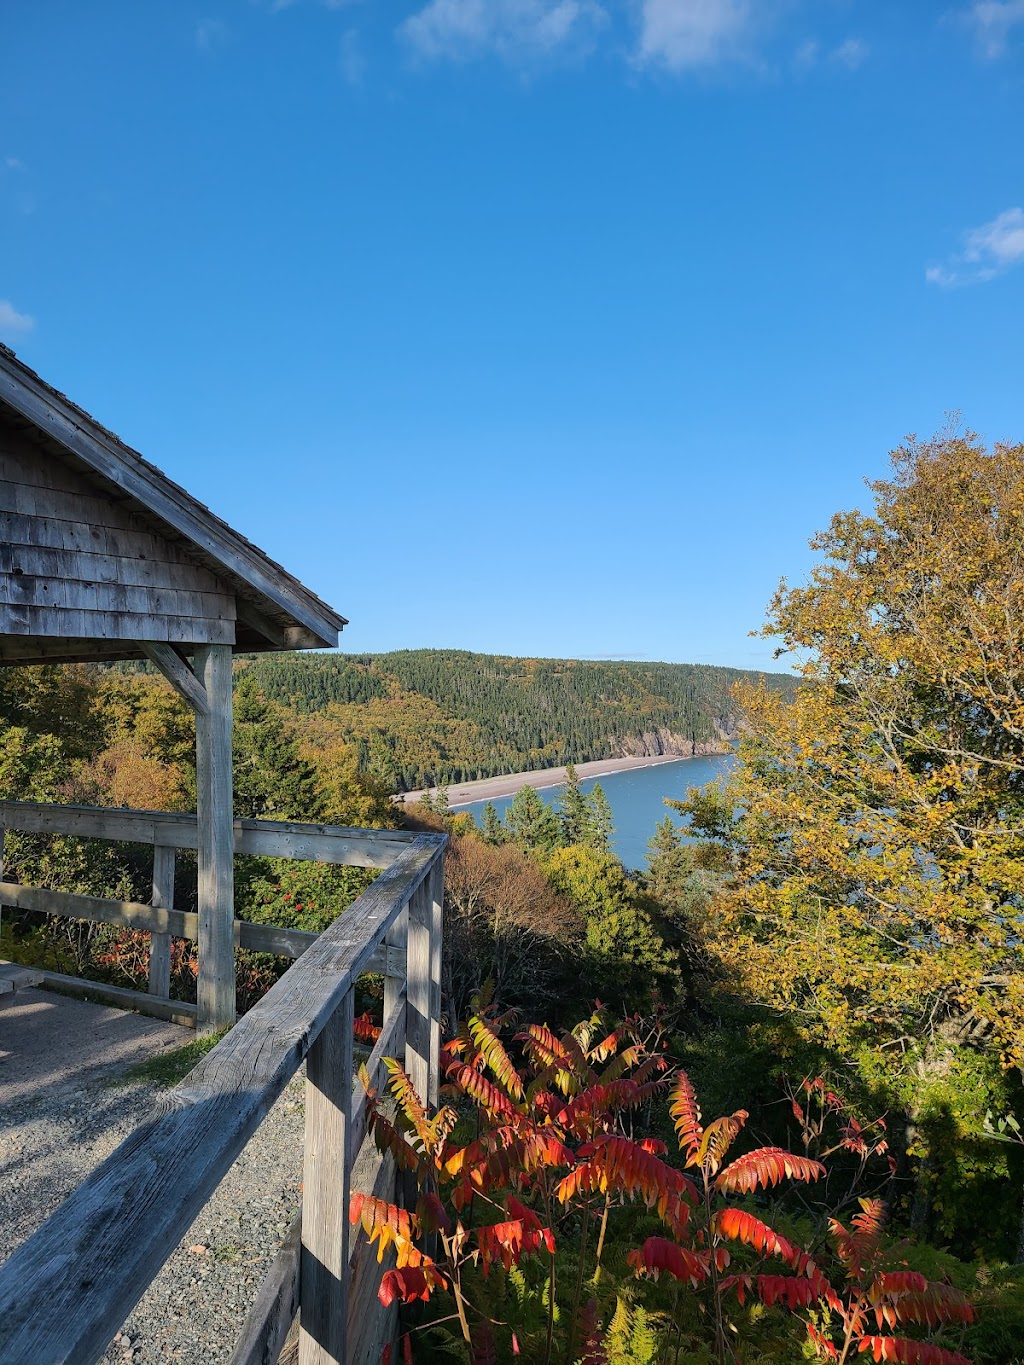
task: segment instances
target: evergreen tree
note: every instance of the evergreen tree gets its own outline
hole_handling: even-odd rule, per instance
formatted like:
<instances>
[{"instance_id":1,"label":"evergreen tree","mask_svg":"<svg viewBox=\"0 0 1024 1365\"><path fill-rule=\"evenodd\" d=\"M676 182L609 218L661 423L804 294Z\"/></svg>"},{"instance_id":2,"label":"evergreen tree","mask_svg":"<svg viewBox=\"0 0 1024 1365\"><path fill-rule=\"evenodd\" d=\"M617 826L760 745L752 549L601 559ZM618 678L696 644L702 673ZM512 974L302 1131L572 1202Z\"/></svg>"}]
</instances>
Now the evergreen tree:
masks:
<instances>
[{"instance_id":1,"label":"evergreen tree","mask_svg":"<svg viewBox=\"0 0 1024 1365\"><path fill-rule=\"evenodd\" d=\"M586 800L586 817L585 843L594 850L604 853L609 852L614 831L613 815L605 793L601 785L597 783Z\"/></svg>"},{"instance_id":2,"label":"evergreen tree","mask_svg":"<svg viewBox=\"0 0 1024 1365\"><path fill-rule=\"evenodd\" d=\"M548 852L558 847L561 841L561 828L558 816L554 810L544 802L533 787L526 785L517 792L509 808L506 818L505 827L510 837L527 849Z\"/></svg>"},{"instance_id":3,"label":"evergreen tree","mask_svg":"<svg viewBox=\"0 0 1024 1365\"><path fill-rule=\"evenodd\" d=\"M666 815L663 820L658 823L654 834L648 843L648 862L652 863L654 859L661 855L666 855L681 847L682 843L682 832L670 816Z\"/></svg>"},{"instance_id":4,"label":"evergreen tree","mask_svg":"<svg viewBox=\"0 0 1024 1365\"><path fill-rule=\"evenodd\" d=\"M433 806L434 811L443 817L447 817L450 813L449 792L447 785L438 786Z\"/></svg>"},{"instance_id":5,"label":"evergreen tree","mask_svg":"<svg viewBox=\"0 0 1024 1365\"><path fill-rule=\"evenodd\" d=\"M562 842L568 846L587 844L590 815L587 799L581 791L579 778L575 765L569 764L565 768L566 778L564 787L559 798L557 810L562 834Z\"/></svg>"},{"instance_id":6,"label":"evergreen tree","mask_svg":"<svg viewBox=\"0 0 1024 1365\"><path fill-rule=\"evenodd\" d=\"M316 819L319 814L315 769L300 756L298 743L288 732L278 707L269 701L254 679L243 677L236 688L234 698L233 769L235 814L243 818Z\"/></svg>"},{"instance_id":7,"label":"evergreen tree","mask_svg":"<svg viewBox=\"0 0 1024 1365\"><path fill-rule=\"evenodd\" d=\"M505 831L493 803L488 801L483 808L482 815L481 837L489 844L496 845L502 843L505 837Z\"/></svg>"}]
</instances>

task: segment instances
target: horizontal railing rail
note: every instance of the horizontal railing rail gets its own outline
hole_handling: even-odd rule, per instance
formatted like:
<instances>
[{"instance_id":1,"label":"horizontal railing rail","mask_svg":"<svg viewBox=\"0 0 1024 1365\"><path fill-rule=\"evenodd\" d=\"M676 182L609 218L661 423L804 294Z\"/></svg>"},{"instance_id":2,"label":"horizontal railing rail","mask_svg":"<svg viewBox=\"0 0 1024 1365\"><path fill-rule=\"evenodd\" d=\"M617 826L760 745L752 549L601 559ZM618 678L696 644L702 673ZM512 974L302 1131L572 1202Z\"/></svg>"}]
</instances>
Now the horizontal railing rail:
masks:
<instances>
[{"instance_id":1,"label":"horizontal railing rail","mask_svg":"<svg viewBox=\"0 0 1024 1365\"><path fill-rule=\"evenodd\" d=\"M236 819L234 823L235 853L377 868L389 867L416 836L408 831L361 829L311 823ZM112 808L56 805L0 800L0 828L36 833L62 834L193 850L198 848L197 815Z\"/></svg>"},{"instance_id":2,"label":"horizontal railing rail","mask_svg":"<svg viewBox=\"0 0 1024 1365\"><path fill-rule=\"evenodd\" d=\"M170 1000L171 939L199 940L198 913L173 909L176 852L198 847L196 815L99 807L64 806L6 800L0 802L0 906L148 932L152 936L148 990L144 993L47 970L45 985L74 994L104 996L148 1013L187 1024L195 1023L195 1007L186 1002ZM69 836L151 845L154 851L153 894L151 903L116 900L15 883L2 877L5 831ZM235 820L235 853L383 870L393 865L413 844L417 836L409 831L359 829L303 822ZM316 940L317 934L237 919L234 923L234 946L297 960ZM380 972L387 970L386 955L381 947L366 970Z\"/></svg>"},{"instance_id":3,"label":"horizontal railing rail","mask_svg":"<svg viewBox=\"0 0 1024 1365\"><path fill-rule=\"evenodd\" d=\"M236 1360L273 1359L298 1306L300 1365L360 1365L380 1357L382 1318L366 1311L373 1278L362 1243L350 1257L347 1211L352 1171L366 1132L363 1086L353 1082L354 983L376 962L385 968L384 1027L367 1065L373 1082L381 1083L385 1056L398 1054L419 1091L436 1104L440 1039L440 959L445 835L420 834L402 838L396 857L146 1120L0 1268L0 1365L93 1365L302 1063L307 1065L303 1203L298 1271L286 1255L267 1282L246 1328L261 1334L258 1355L246 1346ZM373 1187L392 1197L393 1174L378 1162ZM349 1306L350 1280L359 1294Z\"/></svg>"}]
</instances>

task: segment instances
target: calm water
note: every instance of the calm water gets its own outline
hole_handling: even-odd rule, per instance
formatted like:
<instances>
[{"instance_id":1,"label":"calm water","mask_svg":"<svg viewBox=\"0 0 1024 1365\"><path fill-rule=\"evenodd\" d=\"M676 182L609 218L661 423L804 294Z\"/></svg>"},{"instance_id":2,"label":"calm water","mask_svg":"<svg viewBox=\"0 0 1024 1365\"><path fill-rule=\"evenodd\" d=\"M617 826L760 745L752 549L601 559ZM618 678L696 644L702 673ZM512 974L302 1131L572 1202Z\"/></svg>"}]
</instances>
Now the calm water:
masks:
<instances>
[{"instance_id":1,"label":"calm water","mask_svg":"<svg viewBox=\"0 0 1024 1365\"><path fill-rule=\"evenodd\" d=\"M615 773L582 781L581 788L587 794L598 781L604 789L613 813L615 828L612 848L627 867L642 869L646 867L647 845L658 823L668 814L676 815L664 805L664 798L683 799L690 787L706 785L721 776L733 762L731 754L688 759ZM562 787L547 787L539 790L541 797L550 804L557 803ZM456 809L470 811L480 823L484 802L476 802ZM512 799L508 797L492 802L502 819ZM544 774L537 774L537 783L545 781Z\"/></svg>"}]
</instances>

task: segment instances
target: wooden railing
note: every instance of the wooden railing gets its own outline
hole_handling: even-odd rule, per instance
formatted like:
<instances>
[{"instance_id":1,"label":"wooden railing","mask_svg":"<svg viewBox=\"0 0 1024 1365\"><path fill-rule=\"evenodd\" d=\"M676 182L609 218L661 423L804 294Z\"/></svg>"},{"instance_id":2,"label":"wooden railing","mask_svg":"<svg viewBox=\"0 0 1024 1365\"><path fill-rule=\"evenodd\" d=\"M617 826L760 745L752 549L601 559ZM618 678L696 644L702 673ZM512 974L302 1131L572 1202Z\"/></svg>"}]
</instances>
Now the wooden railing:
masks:
<instances>
[{"instance_id":1,"label":"wooden railing","mask_svg":"<svg viewBox=\"0 0 1024 1365\"><path fill-rule=\"evenodd\" d=\"M394 1326L375 1300L380 1271L361 1234L350 1248L347 1209L357 1162L369 1193L394 1198L394 1164L369 1157L363 1084L353 1080L354 984L361 974L373 968L385 972L384 1029L367 1064L372 1085L380 1086L385 1056L400 1056L418 1090L436 1104L440 1039L440 978L444 837L240 821L235 830L237 851L320 858L313 848L334 850L328 861L387 864L375 881L325 932L303 947L302 955L151 1115L0 1268L0 1365L94 1365L298 1068L307 1063L302 1218L269 1272L236 1346L233 1365L270 1365L298 1312L300 1365L372 1365ZM190 847L190 817L33 807L5 802L0 817L10 828L51 830L75 821L73 832L154 843L155 847ZM3 882L0 899L7 902L29 889ZM153 921L152 933L177 933L177 921Z\"/></svg>"},{"instance_id":2,"label":"wooden railing","mask_svg":"<svg viewBox=\"0 0 1024 1365\"><path fill-rule=\"evenodd\" d=\"M86 995L185 1025L195 1024L196 1005L170 999L171 939L198 939L198 914L174 909L176 851L197 849L198 837L196 815L105 808L48 805L0 800L0 906L146 931L151 935L148 994L51 971L44 972L45 984L68 993ZM154 847L151 903L119 901L18 884L4 879L4 830L140 843ZM235 853L383 869L391 866L416 836L404 831L366 830L308 823L235 820L234 829ZM235 946L296 959L317 939L315 934L235 919ZM366 970L383 972L386 966L382 947Z\"/></svg>"}]
</instances>

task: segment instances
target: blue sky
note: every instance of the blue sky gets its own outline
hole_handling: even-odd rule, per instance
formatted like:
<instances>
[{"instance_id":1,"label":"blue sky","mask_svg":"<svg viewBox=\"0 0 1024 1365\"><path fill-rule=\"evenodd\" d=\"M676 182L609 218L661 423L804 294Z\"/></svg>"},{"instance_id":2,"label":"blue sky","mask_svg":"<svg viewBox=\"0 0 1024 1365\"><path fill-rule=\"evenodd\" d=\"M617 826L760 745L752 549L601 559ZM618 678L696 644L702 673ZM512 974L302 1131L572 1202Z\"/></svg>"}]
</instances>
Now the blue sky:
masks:
<instances>
[{"instance_id":1,"label":"blue sky","mask_svg":"<svg viewBox=\"0 0 1024 1365\"><path fill-rule=\"evenodd\" d=\"M888 450L910 431L931 434L953 409L988 439L1024 440L1024 0L885 3L821 0L171 0L83 5L74 0L9 0L0 14L0 339L350 616L342 644L354 652L435 644L515 654L657 658L762 666L771 647L749 638L780 575L798 580L811 562L806 539L837 509L865 502L864 478L884 474Z\"/></svg>"}]
</instances>

